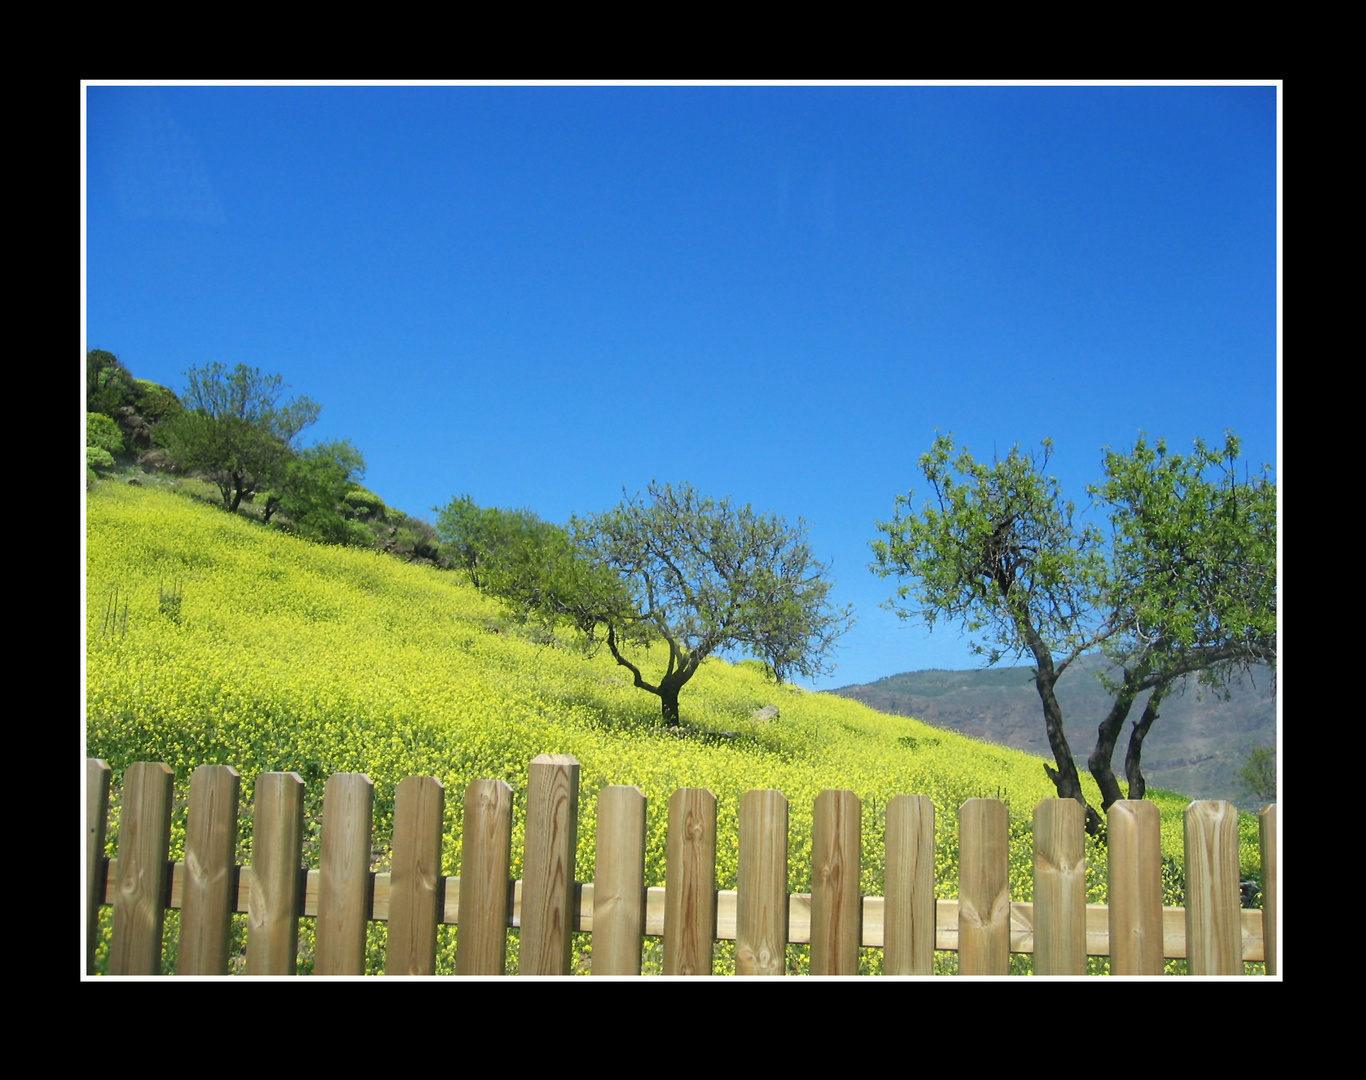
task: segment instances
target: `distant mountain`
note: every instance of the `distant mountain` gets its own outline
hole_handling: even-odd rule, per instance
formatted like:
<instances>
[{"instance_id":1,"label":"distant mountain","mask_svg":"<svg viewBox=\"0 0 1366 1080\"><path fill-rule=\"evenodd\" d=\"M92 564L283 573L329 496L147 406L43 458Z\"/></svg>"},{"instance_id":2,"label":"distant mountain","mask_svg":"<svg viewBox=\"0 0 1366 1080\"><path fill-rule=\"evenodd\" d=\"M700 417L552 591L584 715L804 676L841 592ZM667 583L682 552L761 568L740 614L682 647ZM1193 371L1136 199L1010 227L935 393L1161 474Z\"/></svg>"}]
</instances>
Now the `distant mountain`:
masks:
<instances>
[{"instance_id":1,"label":"distant mountain","mask_svg":"<svg viewBox=\"0 0 1366 1080\"><path fill-rule=\"evenodd\" d=\"M1188 678L1185 691L1164 700L1159 718L1144 741L1143 768L1148 784L1198 798L1228 799L1249 810L1253 805L1240 797L1237 773L1255 745L1276 746L1276 716L1270 669L1260 667L1234 687L1229 701L1223 701ZM1052 759L1031 667L1000 667L961 671L936 669L896 674L871 683L843 687L829 692L856 699L880 711L911 717L932 725ZM1087 657L1070 667L1056 687L1069 741L1079 769L1086 773L1086 760L1094 746L1097 729L1113 700L1095 674L1105 662L1099 657ZM1112 764L1123 788L1123 758L1133 722L1140 718L1146 694L1135 706L1116 748Z\"/></svg>"}]
</instances>

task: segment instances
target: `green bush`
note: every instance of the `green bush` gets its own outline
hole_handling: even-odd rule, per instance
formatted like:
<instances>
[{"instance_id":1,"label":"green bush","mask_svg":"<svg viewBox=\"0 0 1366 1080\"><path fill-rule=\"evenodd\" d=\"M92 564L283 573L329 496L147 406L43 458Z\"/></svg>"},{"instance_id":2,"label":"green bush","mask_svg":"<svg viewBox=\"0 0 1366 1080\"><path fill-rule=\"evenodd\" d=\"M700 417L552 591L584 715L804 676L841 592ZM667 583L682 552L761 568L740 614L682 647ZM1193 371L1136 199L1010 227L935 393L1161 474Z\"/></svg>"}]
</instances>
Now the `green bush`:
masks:
<instances>
[{"instance_id":1,"label":"green bush","mask_svg":"<svg viewBox=\"0 0 1366 1080\"><path fill-rule=\"evenodd\" d=\"M86 450L88 469L112 468L115 464L113 456L106 450L100 447L87 445Z\"/></svg>"},{"instance_id":2,"label":"green bush","mask_svg":"<svg viewBox=\"0 0 1366 1080\"><path fill-rule=\"evenodd\" d=\"M134 404L135 411L149 423L154 425L168 421L184 411L184 407L175 393L166 387L148 380L133 379L137 394Z\"/></svg>"},{"instance_id":3,"label":"green bush","mask_svg":"<svg viewBox=\"0 0 1366 1080\"><path fill-rule=\"evenodd\" d=\"M120 406L132 404L136 400L137 388L131 374L115 355L104 350L88 351L86 359L87 391L87 411L112 415Z\"/></svg>"},{"instance_id":4,"label":"green bush","mask_svg":"<svg viewBox=\"0 0 1366 1080\"><path fill-rule=\"evenodd\" d=\"M102 413L87 412L87 433L86 444L88 449L97 448L109 455L120 454L126 451L124 435L116 421L111 417Z\"/></svg>"},{"instance_id":5,"label":"green bush","mask_svg":"<svg viewBox=\"0 0 1366 1080\"><path fill-rule=\"evenodd\" d=\"M345 522L346 529L345 538L339 541L349 546L362 547L373 546L376 538L373 529L363 521L351 520Z\"/></svg>"},{"instance_id":6,"label":"green bush","mask_svg":"<svg viewBox=\"0 0 1366 1080\"><path fill-rule=\"evenodd\" d=\"M347 518L372 518L382 521L387 521L386 506L378 495L356 484L344 494L342 500L347 508Z\"/></svg>"}]
</instances>

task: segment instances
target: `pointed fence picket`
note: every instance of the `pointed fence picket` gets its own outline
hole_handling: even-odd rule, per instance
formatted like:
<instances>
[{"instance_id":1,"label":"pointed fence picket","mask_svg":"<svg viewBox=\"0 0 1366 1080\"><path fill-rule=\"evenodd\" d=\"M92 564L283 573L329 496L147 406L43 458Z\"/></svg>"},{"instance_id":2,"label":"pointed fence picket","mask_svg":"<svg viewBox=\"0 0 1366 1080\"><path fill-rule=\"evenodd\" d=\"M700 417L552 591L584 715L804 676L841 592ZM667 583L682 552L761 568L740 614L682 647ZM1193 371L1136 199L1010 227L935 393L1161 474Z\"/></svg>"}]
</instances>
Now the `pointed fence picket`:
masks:
<instances>
[{"instance_id":1,"label":"pointed fence picket","mask_svg":"<svg viewBox=\"0 0 1366 1080\"><path fill-rule=\"evenodd\" d=\"M662 935L664 974L711 975L715 941L735 940L737 975L785 975L786 943L811 943L811 974L856 974L860 947L882 947L887 975L930 975L935 950L957 951L959 974L1005 974L1011 953L1034 953L1036 974L1084 975L1087 956L1110 956L1113 974L1162 974L1165 959L1187 957L1191 974L1243 974L1245 961L1265 961L1267 974L1276 974L1276 806L1260 812L1264 908L1241 910L1236 811L1224 802L1194 802L1184 811L1187 907L1163 908L1157 807L1148 801L1120 801L1109 809L1109 904L1086 904L1083 808L1071 800L1044 799L1034 814L1034 902L1010 901L1007 809L998 799L969 799L959 810L960 871L956 901L934 897L934 806L926 796L897 796L887 806L885 898L860 895L862 804L851 791L823 791L813 806L812 894L788 894L788 805L780 791L751 791L740 800L737 890L716 890L716 798L707 789L679 788L669 800L665 887L644 888L645 796L635 787L606 787L598 795L594 882L576 882L579 764L572 756L544 754L529 764L522 881L510 880L513 791L504 781L476 780L464 792L460 878L440 875L445 790L433 777L406 777L396 789L390 873L370 871L374 786L364 774L333 774L324 787L319 870L303 869L303 781L295 773L264 773L255 782L251 865L235 864L240 778L229 766L200 766L191 775L184 860L168 861L174 774L164 763L133 763L123 778L117 858L104 857L110 786L109 766L89 758L86 775L86 972L92 974L101 905L114 908L107 966L111 975L159 974L165 910L181 910L176 973L220 976L228 971L231 916L247 915L245 968L248 975L295 974L300 918L316 920L315 974L363 974L368 925L387 922L386 974L433 975L439 924L457 924L456 975L505 974L509 928L518 928L520 974L568 975L575 930L593 933L592 974L639 975L644 937Z\"/></svg>"}]
</instances>

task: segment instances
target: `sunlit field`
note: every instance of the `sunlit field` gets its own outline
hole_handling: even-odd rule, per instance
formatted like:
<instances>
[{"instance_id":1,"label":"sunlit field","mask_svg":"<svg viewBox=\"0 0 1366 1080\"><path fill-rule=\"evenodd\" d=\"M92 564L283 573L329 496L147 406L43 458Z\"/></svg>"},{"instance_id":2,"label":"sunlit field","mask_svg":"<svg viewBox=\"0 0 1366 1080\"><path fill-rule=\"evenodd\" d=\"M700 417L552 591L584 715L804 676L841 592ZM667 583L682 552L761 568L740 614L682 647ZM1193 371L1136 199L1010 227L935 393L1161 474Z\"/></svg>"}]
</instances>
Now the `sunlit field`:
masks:
<instances>
[{"instance_id":1,"label":"sunlit field","mask_svg":"<svg viewBox=\"0 0 1366 1080\"><path fill-rule=\"evenodd\" d=\"M233 765L243 777L238 862L250 863L250 807L255 777L263 771L296 771L308 784L306 860L317 867L317 821L324 778L334 772L366 772L375 784L375 870L385 870L395 787L405 775L434 775L448 790L444 874L459 875L460 799L469 781L498 777L523 795L527 764L541 752L572 754L582 763L577 878L592 877L595 797L605 784L637 784L649 800L646 884L664 885L665 802L677 786L708 787L718 800L718 888L735 888L738 800L750 788L779 788L791 803L789 889L810 892L811 805L824 788L847 788L863 800L863 894L882 895L884 808L897 793L928 794L937 806L937 894L957 895L957 807L971 796L1001 797L1011 812L1011 899L1031 900L1031 813L1039 800L1054 796L1040 759L872 710L852 700L772 684L754 662L708 661L680 696L686 736L660 729L658 699L631 686L629 675L604 653L590 658L570 635L539 641L455 573L415 566L375 552L310 544L174 493L105 482L88 494L86 585L86 752L112 766L115 786L134 760L164 761L175 770L178 785L171 858L183 856L185 792L194 766ZM1182 796L1151 792L1162 813L1164 853L1180 856ZM1090 901L1104 902L1104 849L1090 851ZM1243 819L1243 867L1256 867L1255 819ZM454 928L442 928L441 962L453 969ZM520 876L520 805L513 838L513 876ZM716 971L733 972L733 951L718 945ZM867 949L861 960L867 971L879 971L881 950ZM384 929L373 928L370 954L378 967ZM790 945L790 967L802 971L804 950ZM779 706L775 720L751 717L765 705ZM110 827L111 854L118 834L116 809ZM310 935L300 935L305 971Z\"/></svg>"}]
</instances>

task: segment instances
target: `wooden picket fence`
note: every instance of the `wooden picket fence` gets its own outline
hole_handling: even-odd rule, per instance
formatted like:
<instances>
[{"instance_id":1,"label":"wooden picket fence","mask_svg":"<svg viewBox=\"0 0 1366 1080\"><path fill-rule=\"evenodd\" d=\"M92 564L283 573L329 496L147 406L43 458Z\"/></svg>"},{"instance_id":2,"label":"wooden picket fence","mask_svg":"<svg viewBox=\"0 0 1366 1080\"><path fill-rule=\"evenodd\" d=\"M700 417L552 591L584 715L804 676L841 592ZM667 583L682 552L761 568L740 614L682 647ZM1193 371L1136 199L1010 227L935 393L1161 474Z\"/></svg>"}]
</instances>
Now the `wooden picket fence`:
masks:
<instances>
[{"instance_id":1,"label":"wooden picket fence","mask_svg":"<svg viewBox=\"0 0 1366 1080\"><path fill-rule=\"evenodd\" d=\"M932 974L934 950L957 950L959 974L1007 974L1010 952L1033 953L1036 974L1085 974L1087 955L1109 955L1113 974L1162 974L1164 958L1187 958L1191 974L1243 974L1245 961L1264 961L1269 975L1276 969L1276 806L1260 812L1264 910L1240 910L1237 812L1226 802L1193 802L1185 811L1186 908L1163 908L1158 810L1150 801L1120 801L1109 811L1109 905L1086 904L1083 808L1073 800L1045 799L1034 812L1035 880L1032 904L1008 899L1008 810L996 799L969 799L960 809L960 880L957 900L934 898L934 806L926 796L900 795L887 805L885 897L860 896L861 804L851 791L827 790L815 800L811 894L788 894L788 803L780 791L753 790L740 799L737 890L715 888L716 798L707 789L681 788L669 799L665 888L644 888L645 797L636 787L606 787L598 795L594 881L575 882L579 764L572 756L546 754L529 764L523 880L511 881L512 790L504 781L476 780L465 790L460 878L440 876L445 788L431 777L407 777L396 788L391 872L371 873L373 785L365 774L334 774L325 782L319 870L302 869L304 784L296 773L262 773L255 784L251 866L235 864L240 776L227 766L200 766L191 777L184 861L168 861L173 773L164 763L134 763L124 777L117 859L104 858L111 769L100 759L87 759L87 972L91 972L101 905L113 904L109 974L159 974L165 910L179 908L178 974L226 974L232 913L247 914L245 973L295 975L300 917L316 919L316 974L363 974L368 923L387 921L386 974L433 974L438 924L457 924L456 974L504 974L508 927L519 927L518 972L538 976L570 973L572 931L592 932L592 974L640 975L644 935L662 936L664 974L711 974L715 941L735 940L736 974L784 975L787 942L809 943L811 974L857 974L859 946L882 947L886 974Z\"/></svg>"}]
</instances>

